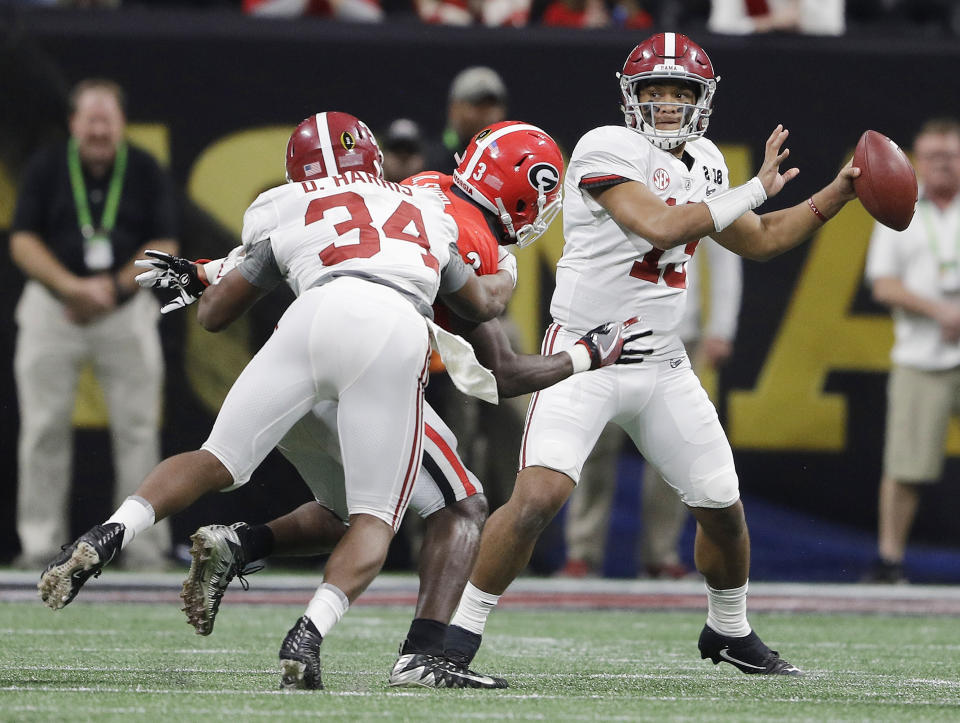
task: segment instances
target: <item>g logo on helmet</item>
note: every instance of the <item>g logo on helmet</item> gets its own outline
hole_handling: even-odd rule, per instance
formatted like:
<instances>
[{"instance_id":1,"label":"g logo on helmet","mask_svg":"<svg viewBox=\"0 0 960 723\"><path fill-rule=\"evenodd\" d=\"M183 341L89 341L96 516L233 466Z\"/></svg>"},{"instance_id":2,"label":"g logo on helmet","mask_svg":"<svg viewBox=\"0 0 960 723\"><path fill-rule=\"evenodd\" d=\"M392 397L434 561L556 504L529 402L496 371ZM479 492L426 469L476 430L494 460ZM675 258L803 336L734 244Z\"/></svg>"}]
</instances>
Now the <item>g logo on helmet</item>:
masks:
<instances>
[{"instance_id":1,"label":"g logo on helmet","mask_svg":"<svg viewBox=\"0 0 960 723\"><path fill-rule=\"evenodd\" d=\"M546 194L556 189L559 184L560 178L559 171L551 164L542 162L534 165L529 169L528 176L528 180L532 187Z\"/></svg>"},{"instance_id":2,"label":"g logo on helmet","mask_svg":"<svg viewBox=\"0 0 960 723\"><path fill-rule=\"evenodd\" d=\"M342 145L345 149L349 151L354 149L356 145L356 140L348 131L344 131L340 137L340 141Z\"/></svg>"}]
</instances>

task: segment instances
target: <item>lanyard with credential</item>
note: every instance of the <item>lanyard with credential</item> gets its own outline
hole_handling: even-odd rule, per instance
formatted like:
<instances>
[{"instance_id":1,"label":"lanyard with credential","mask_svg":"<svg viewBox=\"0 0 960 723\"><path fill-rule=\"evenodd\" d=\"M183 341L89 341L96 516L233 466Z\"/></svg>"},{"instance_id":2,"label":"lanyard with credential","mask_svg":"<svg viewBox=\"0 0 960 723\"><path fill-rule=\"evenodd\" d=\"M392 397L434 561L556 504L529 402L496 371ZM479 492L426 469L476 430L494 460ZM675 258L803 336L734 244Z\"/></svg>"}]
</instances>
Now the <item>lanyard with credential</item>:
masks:
<instances>
[{"instance_id":1,"label":"lanyard with credential","mask_svg":"<svg viewBox=\"0 0 960 723\"><path fill-rule=\"evenodd\" d=\"M68 167L80 230L85 240L85 264L92 270L101 270L109 268L113 262L112 246L110 242L110 235L115 225L124 181L127 159L127 144L122 142L118 148L102 215L98 226L94 226L80 163L79 154L75 140L71 139L68 144Z\"/></svg>"}]
</instances>

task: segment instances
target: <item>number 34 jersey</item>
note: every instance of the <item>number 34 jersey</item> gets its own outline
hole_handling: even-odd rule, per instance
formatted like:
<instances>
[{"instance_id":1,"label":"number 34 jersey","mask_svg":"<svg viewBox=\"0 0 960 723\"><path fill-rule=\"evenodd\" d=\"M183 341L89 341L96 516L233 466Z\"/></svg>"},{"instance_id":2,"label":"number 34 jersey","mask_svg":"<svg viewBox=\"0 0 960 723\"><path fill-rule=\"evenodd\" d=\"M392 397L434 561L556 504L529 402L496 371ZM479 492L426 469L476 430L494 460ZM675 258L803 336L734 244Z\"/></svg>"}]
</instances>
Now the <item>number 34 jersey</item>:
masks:
<instances>
[{"instance_id":1,"label":"number 34 jersey","mask_svg":"<svg viewBox=\"0 0 960 723\"><path fill-rule=\"evenodd\" d=\"M663 252L644 238L620 226L592 196L590 189L601 189L625 180L640 182L670 206L699 202L728 187L727 170L723 156L712 142L704 138L687 142L681 158L654 147L647 139L626 127L607 126L594 129L583 136L573 151L566 175L563 206L564 250L557 269L556 288L550 308L554 320L574 333L583 333L605 321L641 316L644 325L655 332L650 339L655 358L676 355L684 349L677 335L686 302L686 262L693 256L698 240Z\"/></svg>"},{"instance_id":2,"label":"number 34 jersey","mask_svg":"<svg viewBox=\"0 0 960 723\"><path fill-rule=\"evenodd\" d=\"M245 212L242 239L246 249L264 240L269 240L277 266L297 293L316 285L332 273L374 277L398 288L429 306L433 302L440 285L440 272L450 261L451 245L457 241L458 229L438 198L428 191L384 181L364 172L348 172L343 175L303 182L285 184L262 193Z\"/></svg>"}]
</instances>

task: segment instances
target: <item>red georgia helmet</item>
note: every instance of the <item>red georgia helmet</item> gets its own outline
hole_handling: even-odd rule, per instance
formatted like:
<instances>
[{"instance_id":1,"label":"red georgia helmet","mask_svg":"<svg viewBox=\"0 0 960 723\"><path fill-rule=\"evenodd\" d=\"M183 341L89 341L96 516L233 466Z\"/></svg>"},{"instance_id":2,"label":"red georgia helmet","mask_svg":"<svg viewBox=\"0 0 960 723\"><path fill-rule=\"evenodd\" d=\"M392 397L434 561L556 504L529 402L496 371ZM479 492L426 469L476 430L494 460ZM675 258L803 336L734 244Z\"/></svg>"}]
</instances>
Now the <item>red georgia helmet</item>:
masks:
<instances>
[{"instance_id":1,"label":"red georgia helmet","mask_svg":"<svg viewBox=\"0 0 960 723\"><path fill-rule=\"evenodd\" d=\"M704 50L685 35L677 33L658 33L636 46L627 57L619 77L623 110L627 126L644 136L660 149L673 150L689 139L701 137L707 129L714 94L719 77L715 76L712 64ZM696 92L696 105L683 104L683 124L676 130L657 130L653 122L654 103L639 103L637 95L640 86L651 81L684 81L693 85Z\"/></svg>"},{"instance_id":2,"label":"red georgia helmet","mask_svg":"<svg viewBox=\"0 0 960 723\"><path fill-rule=\"evenodd\" d=\"M562 199L563 158L554 140L539 127L516 121L502 121L481 130L468 145L453 174L455 184L480 206L496 215L502 223L509 243L522 247L530 244L542 235L560 210Z\"/></svg>"},{"instance_id":3,"label":"red georgia helmet","mask_svg":"<svg viewBox=\"0 0 960 723\"><path fill-rule=\"evenodd\" d=\"M342 112L326 112L313 115L300 122L289 138L285 157L287 182L296 182L338 175L346 171L365 171L382 178L382 153L373 134L365 124L353 115Z\"/></svg>"}]
</instances>

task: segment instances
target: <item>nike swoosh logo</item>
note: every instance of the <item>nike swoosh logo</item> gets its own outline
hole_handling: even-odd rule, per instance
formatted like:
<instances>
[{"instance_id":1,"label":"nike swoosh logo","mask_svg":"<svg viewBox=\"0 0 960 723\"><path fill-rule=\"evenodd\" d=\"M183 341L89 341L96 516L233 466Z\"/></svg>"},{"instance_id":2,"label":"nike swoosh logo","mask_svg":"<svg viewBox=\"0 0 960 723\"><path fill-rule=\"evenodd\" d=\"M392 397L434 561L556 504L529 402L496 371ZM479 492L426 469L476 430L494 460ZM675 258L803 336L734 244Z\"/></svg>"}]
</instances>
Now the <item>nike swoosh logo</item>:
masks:
<instances>
[{"instance_id":1,"label":"nike swoosh logo","mask_svg":"<svg viewBox=\"0 0 960 723\"><path fill-rule=\"evenodd\" d=\"M473 675L469 673L462 671L456 671L455 674L460 677L465 679L487 684L493 684L494 682L492 678L486 676L478 675Z\"/></svg>"},{"instance_id":2,"label":"nike swoosh logo","mask_svg":"<svg viewBox=\"0 0 960 723\"><path fill-rule=\"evenodd\" d=\"M758 670L764 670L766 669L762 666L753 665L740 660L730 655L727 648L724 648L719 651L719 656L725 660L734 664Z\"/></svg>"},{"instance_id":3,"label":"nike swoosh logo","mask_svg":"<svg viewBox=\"0 0 960 723\"><path fill-rule=\"evenodd\" d=\"M706 196L710 196L718 190L717 188L708 188L705 193Z\"/></svg>"}]
</instances>

